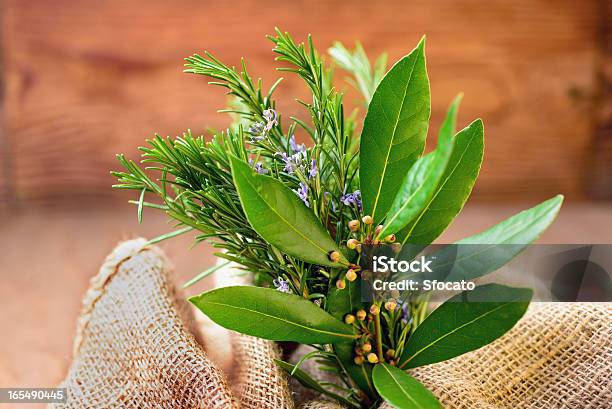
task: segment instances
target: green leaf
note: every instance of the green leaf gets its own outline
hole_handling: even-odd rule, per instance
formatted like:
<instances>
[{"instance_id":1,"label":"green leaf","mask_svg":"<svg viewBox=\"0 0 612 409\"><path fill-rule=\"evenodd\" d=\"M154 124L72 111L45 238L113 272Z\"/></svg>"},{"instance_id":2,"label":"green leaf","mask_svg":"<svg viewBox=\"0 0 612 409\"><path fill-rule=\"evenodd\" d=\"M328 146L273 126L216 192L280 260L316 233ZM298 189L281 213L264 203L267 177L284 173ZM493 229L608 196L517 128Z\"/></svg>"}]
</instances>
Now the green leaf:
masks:
<instances>
[{"instance_id":1,"label":"green leaf","mask_svg":"<svg viewBox=\"0 0 612 409\"><path fill-rule=\"evenodd\" d=\"M431 391L430 391L417 380L399 368L383 363L375 366L373 373L373 379L376 389L385 400L394 407L400 409L426 409L443 408Z\"/></svg>"},{"instance_id":2,"label":"green leaf","mask_svg":"<svg viewBox=\"0 0 612 409\"><path fill-rule=\"evenodd\" d=\"M479 173L483 158L484 148L484 133L482 120L478 119L457 134L453 139L454 147L445 172L440 181L433 196L417 217L410 223L397 235L397 239L403 243L422 244L430 244L441 234L457 215L463 207L472 190Z\"/></svg>"},{"instance_id":3,"label":"green leaf","mask_svg":"<svg viewBox=\"0 0 612 409\"><path fill-rule=\"evenodd\" d=\"M281 360L274 359L274 361L278 366L297 380L304 386L342 402L351 407L355 407L356 404L343 397L327 390L316 380L304 371L291 364Z\"/></svg>"},{"instance_id":4,"label":"green leaf","mask_svg":"<svg viewBox=\"0 0 612 409\"><path fill-rule=\"evenodd\" d=\"M168 239L173 238L186 233L194 229L193 228L193 227L188 226L183 228L167 233L161 235L148 241L145 245L151 245Z\"/></svg>"},{"instance_id":5,"label":"green leaf","mask_svg":"<svg viewBox=\"0 0 612 409\"><path fill-rule=\"evenodd\" d=\"M256 174L248 164L230 155L233 178L243 208L249 222L255 231L270 244L292 256L310 263L334 267L349 264L338 246L312 212L302 202L293 191L278 180L268 176ZM328 254L332 251L337 251L340 255L340 263L335 263L329 260Z\"/></svg>"},{"instance_id":6,"label":"green leaf","mask_svg":"<svg viewBox=\"0 0 612 409\"><path fill-rule=\"evenodd\" d=\"M350 341L356 338L351 327L338 320L311 302L296 295L284 293L274 289L248 286L231 286L208 291L189 299L193 304L215 322L225 328L249 335L276 341L292 341L307 344L323 344L345 342Z\"/></svg>"},{"instance_id":7,"label":"green leaf","mask_svg":"<svg viewBox=\"0 0 612 409\"><path fill-rule=\"evenodd\" d=\"M433 260L430 268L435 272L451 272L443 277L434 277L440 279L444 278L448 281L470 280L485 275L502 267L527 247L531 242L535 241L552 222L556 216L563 201L563 195L558 195L532 208L523 211L476 235L461 240L434 253L430 256Z\"/></svg>"},{"instance_id":8,"label":"green leaf","mask_svg":"<svg viewBox=\"0 0 612 409\"><path fill-rule=\"evenodd\" d=\"M411 336L399 362L401 368L412 368L446 360L476 349L488 344L510 330L523 315L528 307L532 294L530 289L509 287L496 284L487 284L459 294L451 298L431 313L417 328Z\"/></svg>"},{"instance_id":9,"label":"green leaf","mask_svg":"<svg viewBox=\"0 0 612 409\"><path fill-rule=\"evenodd\" d=\"M351 282L347 281L346 287L341 290L334 286L329 289L327 297L326 309L331 315L340 320L343 320L345 315L349 313L353 314L359 309L363 308L363 305L361 301L361 280L355 280Z\"/></svg>"},{"instance_id":10,"label":"green leaf","mask_svg":"<svg viewBox=\"0 0 612 409\"><path fill-rule=\"evenodd\" d=\"M458 95L451 104L439 133L438 145L435 151L418 159L415 164L406 175L386 217L384 227L378 236L383 237L398 232L421 213L432 197L446 169L453 150L452 136L455 132L457 112L462 95Z\"/></svg>"},{"instance_id":11,"label":"green leaf","mask_svg":"<svg viewBox=\"0 0 612 409\"><path fill-rule=\"evenodd\" d=\"M280 360L274 359L275 363L290 375L296 379L304 386L320 393L327 393L324 387L317 381L304 371L298 368L294 365L290 363Z\"/></svg>"},{"instance_id":12,"label":"green leaf","mask_svg":"<svg viewBox=\"0 0 612 409\"><path fill-rule=\"evenodd\" d=\"M142 219L144 202L144 198L146 190L146 188L143 188L140 195L138 203L137 214L138 223L142 223Z\"/></svg>"},{"instance_id":13,"label":"green leaf","mask_svg":"<svg viewBox=\"0 0 612 409\"><path fill-rule=\"evenodd\" d=\"M413 165L424 149L430 114L430 97L429 82L426 71L424 48L426 43L424 37L414 50L395 64L381 81L373 95L365 118L360 141L360 185L365 214L370 214L377 223L387 213L407 171Z\"/></svg>"},{"instance_id":14,"label":"green leaf","mask_svg":"<svg viewBox=\"0 0 612 409\"><path fill-rule=\"evenodd\" d=\"M230 261L227 261L220 263L200 273L196 276L189 280L183 284L183 288L187 288L193 285L212 274L230 264Z\"/></svg>"}]
</instances>

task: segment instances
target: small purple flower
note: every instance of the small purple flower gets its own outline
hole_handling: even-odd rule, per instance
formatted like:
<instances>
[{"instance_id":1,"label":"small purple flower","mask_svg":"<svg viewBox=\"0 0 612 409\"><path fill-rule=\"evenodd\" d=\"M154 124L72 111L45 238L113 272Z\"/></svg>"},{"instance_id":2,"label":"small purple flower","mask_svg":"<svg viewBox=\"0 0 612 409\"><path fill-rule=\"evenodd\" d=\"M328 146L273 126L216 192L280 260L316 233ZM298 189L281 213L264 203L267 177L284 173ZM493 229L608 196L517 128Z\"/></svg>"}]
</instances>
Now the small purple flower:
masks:
<instances>
[{"instance_id":1,"label":"small purple flower","mask_svg":"<svg viewBox=\"0 0 612 409\"><path fill-rule=\"evenodd\" d=\"M297 153L298 152L304 152L306 149L304 144L297 144L294 135L292 135L289 140L290 146L292 151Z\"/></svg>"},{"instance_id":2,"label":"small purple flower","mask_svg":"<svg viewBox=\"0 0 612 409\"><path fill-rule=\"evenodd\" d=\"M308 200L308 187L304 182L300 182L299 185L299 189L295 190L294 191L307 207L310 207L310 204Z\"/></svg>"},{"instance_id":3,"label":"small purple flower","mask_svg":"<svg viewBox=\"0 0 612 409\"><path fill-rule=\"evenodd\" d=\"M308 179L312 179L317 176L318 172L318 170L316 164L316 160L314 159L312 159L310 168L308 171Z\"/></svg>"},{"instance_id":4,"label":"small purple flower","mask_svg":"<svg viewBox=\"0 0 612 409\"><path fill-rule=\"evenodd\" d=\"M264 168L261 162L258 162L255 166L255 171L259 174L260 174L264 175L268 173L268 170Z\"/></svg>"},{"instance_id":5,"label":"small purple flower","mask_svg":"<svg viewBox=\"0 0 612 409\"><path fill-rule=\"evenodd\" d=\"M274 126L278 124L277 115L275 111L271 109L267 109L262 114L264 121L255 122L249 126L248 132L251 136L250 143L256 143L262 141Z\"/></svg>"},{"instance_id":6,"label":"small purple flower","mask_svg":"<svg viewBox=\"0 0 612 409\"><path fill-rule=\"evenodd\" d=\"M268 109L264 111L262 115L266 122L264 128L265 131L268 132L276 125L278 124L277 115L276 111L272 109Z\"/></svg>"},{"instance_id":7,"label":"small purple flower","mask_svg":"<svg viewBox=\"0 0 612 409\"><path fill-rule=\"evenodd\" d=\"M264 165L260 162L259 161L256 165L255 163L254 170L259 174L267 174L269 171L262 166ZM252 166L253 166L253 160L251 159L249 159L249 165Z\"/></svg>"},{"instance_id":8,"label":"small purple flower","mask_svg":"<svg viewBox=\"0 0 612 409\"><path fill-rule=\"evenodd\" d=\"M295 166L295 165L292 160L292 157L290 157L284 152L278 152L274 155L280 156L281 159L284 163L284 171L290 174L293 174Z\"/></svg>"},{"instance_id":9,"label":"small purple flower","mask_svg":"<svg viewBox=\"0 0 612 409\"><path fill-rule=\"evenodd\" d=\"M333 212L337 211L336 210L336 205L333 199L332 197L331 199L331 193L326 191L325 193L324 191L324 196L325 198L330 200L331 207Z\"/></svg>"},{"instance_id":10,"label":"small purple flower","mask_svg":"<svg viewBox=\"0 0 612 409\"><path fill-rule=\"evenodd\" d=\"M275 155L280 156L285 165L283 170L291 175L297 169L302 169L304 165L303 163L306 157L305 151L301 151L290 156L283 152L276 152Z\"/></svg>"},{"instance_id":11,"label":"small purple flower","mask_svg":"<svg viewBox=\"0 0 612 409\"><path fill-rule=\"evenodd\" d=\"M402 312L401 316L402 318L401 319L404 324L408 324L409 320L411 321L412 320L410 316L409 307L409 303L407 300L403 300L399 299L400 300L396 300L397 304L401 307L401 312Z\"/></svg>"},{"instance_id":12,"label":"small purple flower","mask_svg":"<svg viewBox=\"0 0 612 409\"><path fill-rule=\"evenodd\" d=\"M250 125L248 132L251 136L250 143L258 142L264 139L265 135L265 124L262 122L256 122Z\"/></svg>"},{"instance_id":13,"label":"small purple flower","mask_svg":"<svg viewBox=\"0 0 612 409\"><path fill-rule=\"evenodd\" d=\"M278 291L285 293L291 293L291 288L290 290L288 281L284 281L281 277L278 278L273 280L273 284Z\"/></svg>"},{"instance_id":14,"label":"small purple flower","mask_svg":"<svg viewBox=\"0 0 612 409\"><path fill-rule=\"evenodd\" d=\"M355 192L347 194L342 195L340 199L340 200L343 204L347 206L351 206L353 205L357 207L360 212L362 209L362 205L360 192L361 191L357 190Z\"/></svg>"}]
</instances>

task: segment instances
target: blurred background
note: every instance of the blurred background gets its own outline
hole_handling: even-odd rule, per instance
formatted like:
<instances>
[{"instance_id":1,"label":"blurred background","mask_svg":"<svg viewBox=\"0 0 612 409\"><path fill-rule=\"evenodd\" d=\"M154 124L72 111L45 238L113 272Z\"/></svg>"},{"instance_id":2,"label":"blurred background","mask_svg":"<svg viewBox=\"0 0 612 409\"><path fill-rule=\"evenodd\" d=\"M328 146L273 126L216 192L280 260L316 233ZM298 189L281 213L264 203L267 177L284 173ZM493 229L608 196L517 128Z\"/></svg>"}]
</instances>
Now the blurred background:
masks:
<instances>
[{"instance_id":1,"label":"blurred background","mask_svg":"<svg viewBox=\"0 0 612 409\"><path fill-rule=\"evenodd\" d=\"M358 39L372 58L387 50L391 63L411 50L423 34L427 34L427 58L432 94L432 130L437 130L446 107L456 92L465 92L459 120L462 127L478 116L484 119L486 138L485 161L471 201L441 241L449 241L477 232L516 212L561 192L567 199L557 221L541 239L550 243L612 243L612 6L607 0L429 1L233 1L201 0L149 1L1 0L0 45L0 386L51 386L61 380L69 364L71 344L83 294L105 256L119 240L140 235L153 237L171 229L164 215L145 210L143 225L137 224L135 207L126 202L135 194L113 190L109 170L117 170L116 152L137 159L137 147L154 134L175 135L189 128L198 133L228 125L229 117L215 112L227 103L222 88L208 86L204 78L182 73L182 58L205 49L232 66L245 56L251 73L269 86L279 77L267 35L277 26L301 40L310 32L322 53L337 39L351 48ZM192 237L182 237L162 244L176 265L178 283L215 263L209 246L190 248ZM288 75L277 93L281 114L305 116L293 98L306 96L304 85ZM356 92L346 89L349 104L357 100ZM205 282L189 290L197 293L210 284ZM337 71L338 86L345 87L342 72Z\"/></svg>"}]
</instances>

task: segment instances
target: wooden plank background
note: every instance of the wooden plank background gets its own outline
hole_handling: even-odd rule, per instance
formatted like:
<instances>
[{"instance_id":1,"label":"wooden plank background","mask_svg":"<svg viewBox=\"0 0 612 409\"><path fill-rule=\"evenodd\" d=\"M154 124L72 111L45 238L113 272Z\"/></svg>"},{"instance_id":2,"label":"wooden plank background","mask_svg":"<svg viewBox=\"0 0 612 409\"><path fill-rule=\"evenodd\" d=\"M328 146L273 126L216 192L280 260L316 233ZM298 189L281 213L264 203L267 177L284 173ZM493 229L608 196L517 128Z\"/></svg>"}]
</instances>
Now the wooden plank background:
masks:
<instances>
[{"instance_id":1,"label":"wooden plank background","mask_svg":"<svg viewBox=\"0 0 612 409\"><path fill-rule=\"evenodd\" d=\"M322 51L337 39L349 44L359 39L371 55L388 50L391 62L411 50L422 34L427 34L427 53L433 100L432 130L436 130L448 103L458 91L466 92L460 116L461 125L482 116L487 134L485 160L475 197L500 201L542 199L561 191L572 201L609 194L612 175L610 155L599 153L597 146L610 146L609 109L610 92L601 92L603 83L609 85L610 15L606 1L409 1L234 1L206 0L147 1L3 0L2 5L2 59L0 109L0 202L17 206L111 205L127 196L108 187L114 182L107 172L118 167L113 156L121 151L136 158L136 147L155 132L174 135L187 128L203 133L207 126L224 127L228 118L214 112L226 102L221 89L208 86L202 78L182 74L182 57L207 48L227 63L236 64L245 55L253 74L263 77L268 86L278 77L269 42L263 38L277 25L301 39L311 32ZM279 90L279 104L283 114L303 114L291 98L304 95L304 87L290 77Z\"/></svg>"}]
</instances>

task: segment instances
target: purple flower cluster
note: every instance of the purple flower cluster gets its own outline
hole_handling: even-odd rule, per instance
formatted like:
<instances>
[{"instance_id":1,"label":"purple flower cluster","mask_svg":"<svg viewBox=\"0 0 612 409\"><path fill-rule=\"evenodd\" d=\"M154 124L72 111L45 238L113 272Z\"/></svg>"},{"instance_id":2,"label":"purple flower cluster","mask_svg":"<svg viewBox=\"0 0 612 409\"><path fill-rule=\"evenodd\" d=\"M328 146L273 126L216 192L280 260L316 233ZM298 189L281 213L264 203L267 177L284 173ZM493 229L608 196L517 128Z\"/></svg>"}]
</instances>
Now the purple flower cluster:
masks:
<instances>
[{"instance_id":1,"label":"purple flower cluster","mask_svg":"<svg viewBox=\"0 0 612 409\"><path fill-rule=\"evenodd\" d=\"M311 207L308 198L308 186L303 182L299 182L299 187L296 191L295 189L294 191L307 207Z\"/></svg>"},{"instance_id":2,"label":"purple flower cluster","mask_svg":"<svg viewBox=\"0 0 612 409\"><path fill-rule=\"evenodd\" d=\"M315 159L312 159L309 167L306 163L307 158L305 150L301 150L289 156L286 152L276 152L275 155L280 157L284 164L283 170L289 174L293 174L297 170L303 171L305 173L309 180L314 178L317 176L318 172L317 164Z\"/></svg>"},{"instance_id":3,"label":"purple flower cluster","mask_svg":"<svg viewBox=\"0 0 612 409\"><path fill-rule=\"evenodd\" d=\"M264 139L265 135L264 128L265 130L265 124L262 122L256 122L250 125L248 132L251 136L250 141L248 142L252 143L259 142Z\"/></svg>"},{"instance_id":4,"label":"purple flower cluster","mask_svg":"<svg viewBox=\"0 0 612 409\"><path fill-rule=\"evenodd\" d=\"M276 155L279 156L284 163L284 171L290 174L294 173L296 169L300 168L305 157L305 152L299 152L295 154L290 156L283 152L277 152Z\"/></svg>"},{"instance_id":5,"label":"purple flower cluster","mask_svg":"<svg viewBox=\"0 0 612 409\"><path fill-rule=\"evenodd\" d=\"M262 141L271 130L274 126L278 124L277 113L271 109L267 109L262 114L264 121L256 122L252 124L249 128L248 132L251 136L250 143L256 143Z\"/></svg>"},{"instance_id":6,"label":"purple flower cluster","mask_svg":"<svg viewBox=\"0 0 612 409\"><path fill-rule=\"evenodd\" d=\"M273 280L273 284L278 291L285 293L291 293L291 289L290 289L288 281L283 280L280 276L279 278Z\"/></svg>"},{"instance_id":7,"label":"purple flower cluster","mask_svg":"<svg viewBox=\"0 0 612 409\"><path fill-rule=\"evenodd\" d=\"M344 205L349 206L356 206L360 212L361 210L362 212L362 206L361 195L359 190L356 190L355 192L342 195L340 199L340 200Z\"/></svg>"}]
</instances>

